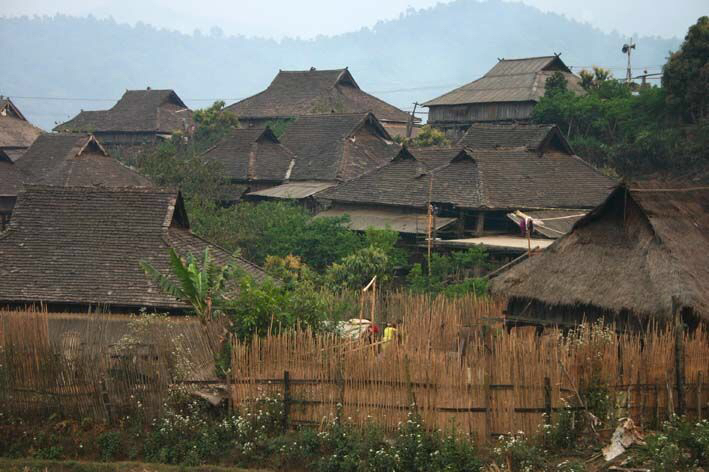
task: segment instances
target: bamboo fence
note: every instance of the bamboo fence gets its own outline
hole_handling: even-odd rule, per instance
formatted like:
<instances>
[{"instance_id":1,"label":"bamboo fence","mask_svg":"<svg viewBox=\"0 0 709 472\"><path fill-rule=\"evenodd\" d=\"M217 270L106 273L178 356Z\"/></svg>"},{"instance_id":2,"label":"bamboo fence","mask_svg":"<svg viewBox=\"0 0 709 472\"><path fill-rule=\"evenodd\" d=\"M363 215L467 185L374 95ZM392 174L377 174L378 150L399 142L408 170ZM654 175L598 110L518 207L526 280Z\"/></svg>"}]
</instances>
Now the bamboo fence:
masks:
<instances>
[{"instance_id":1,"label":"bamboo fence","mask_svg":"<svg viewBox=\"0 0 709 472\"><path fill-rule=\"evenodd\" d=\"M264 395L279 395L284 401L284 427L300 424L318 425L344 419L360 426L372 420L393 431L405 419L413 404L429 429L454 428L474 435L480 440L520 431L533 434L562 409L580 410L586 408L584 392L595 386L607 391L608 425L626 415L650 427L678 412L706 418L708 400L709 336L702 327L692 333L681 333L679 344L673 329L653 327L642 333L616 333L612 327L583 324L570 333L547 328L540 336L535 327L505 329L501 315L504 302L470 297L455 299L398 296L385 301L381 319L400 320L398 342L370 344L367 340L344 340L334 334L315 333L305 330L284 332L233 345L232 399L237 407Z\"/></svg>"},{"instance_id":2,"label":"bamboo fence","mask_svg":"<svg viewBox=\"0 0 709 472\"><path fill-rule=\"evenodd\" d=\"M151 418L159 413L167 397L171 385L178 382L196 382L213 380L213 358L201 325L193 320L101 314L60 314L37 311L0 311L0 406L5 414L27 418L45 418L52 414L59 414L65 417L101 419L110 422L129 415Z\"/></svg>"}]
</instances>

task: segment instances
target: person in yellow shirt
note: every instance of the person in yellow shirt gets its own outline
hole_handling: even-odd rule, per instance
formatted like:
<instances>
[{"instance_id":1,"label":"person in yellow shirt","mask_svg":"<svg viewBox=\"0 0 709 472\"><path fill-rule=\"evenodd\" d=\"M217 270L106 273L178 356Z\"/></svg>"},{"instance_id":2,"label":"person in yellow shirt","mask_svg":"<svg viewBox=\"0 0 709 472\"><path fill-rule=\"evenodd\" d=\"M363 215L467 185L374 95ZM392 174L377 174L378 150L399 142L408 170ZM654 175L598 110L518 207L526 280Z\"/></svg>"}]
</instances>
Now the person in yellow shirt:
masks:
<instances>
[{"instance_id":1,"label":"person in yellow shirt","mask_svg":"<svg viewBox=\"0 0 709 472\"><path fill-rule=\"evenodd\" d=\"M397 332L396 325L392 323L388 322L387 323L383 333L382 341L384 344L386 347L391 341L395 339Z\"/></svg>"}]
</instances>

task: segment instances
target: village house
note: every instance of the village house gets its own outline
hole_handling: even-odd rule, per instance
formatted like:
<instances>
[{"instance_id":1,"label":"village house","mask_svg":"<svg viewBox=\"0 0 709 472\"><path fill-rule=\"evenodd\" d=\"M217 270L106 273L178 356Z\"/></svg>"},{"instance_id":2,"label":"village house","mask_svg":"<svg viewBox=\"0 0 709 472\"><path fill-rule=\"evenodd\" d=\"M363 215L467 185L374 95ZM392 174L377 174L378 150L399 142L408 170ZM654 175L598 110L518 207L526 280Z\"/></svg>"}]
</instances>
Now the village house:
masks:
<instances>
[{"instance_id":1,"label":"village house","mask_svg":"<svg viewBox=\"0 0 709 472\"><path fill-rule=\"evenodd\" d=\"M294 162L295 156L289 149L282 145L269 127L264 129L254 128L234 129L216 145L209 149L203 154L203 158L208 161L218 163L225 175L232 183L230 196L225 197L226 203L233 203L239 201L244 193L261 190L279 185L289 178Z\"/></svg>"},{"instance_id":2,"label":"village house","mask_svg":"<svg viewBox=\"0 0 709 472\"><path fill-rule=\"evenodd\" d=\"M14 103L7 97L0 96L0 151L3 151L5 155L13 161L17 160L27 149L42 132L42 130L29 123Z\"/></svg>"},{"instance_id":3,"label":"village house","mask_svg":"<svg viewBox=\"0 0 709 472\"><path fill-rule=\"evenodd\" d=\"M455 139L459 138L472 123L481 122L513 122L529 120L534 106L545 93L546 80L556 72L562 73L567 82L567 88L577 93L583 93L580 78L572 73L557 54L551 56L517 59L499 59L498 63L482 77L423 104L429 109L428 124L445 131L447 135Z\"/></svg>"},{"instance_id":4,"label":"village house","mask_svg":"<svg viewBox=\"0 0 709 472\"><path fill-rule=\"evenodd\" d=\"M0 232L4 231L8 224L16 201L16 196L22 185L22 176L12 160L4 150L0 150Z\"/></svg>"},{"instance_id":5,"label":"village house","mask_svg":"<svg viewBox=\"0 0 709 472\"><path fill-rule=\"evenodd\" d=\"M27 185L18 196L14 214L8 230L0 235L0 276L4 282L0 286L0 306L17 306L44 303L50 310L65 311L99 307L114 311L136 311L141 308L158 311L178 312L188 308L186 304L166 294L144 274L139 262L145 261L160 271L169 274L169 248L173 248L183 256L190 253L200 256L207 247L217 264L226 264L232 256L228 252L192 234L182 196L178 191L153 188L60 187L56 186ZM260 268L237 257L238 266L260 281L266 276Z\"/></svg>"},{"instance_id":6,"label":"village house","mask_svg":"<svg viewBox=\"0 0 709 472\"><path fill-rule=\"evenodd\" d=\"M306 200L309 206L313 204L313 198L316 194L341 182L348 181L385 164L390 161L400 149L373 113L360 113L311 115L301 116L290 124L281 138L281 143L295 155L294 164L289 169L288 177L282 185L246 194L246 198L252 200L275 199L287 199Z\"/></svg>"},{"instance_id":7,"label":"village house","mask_svg":"<svg viewBox=\"0 0 709 472\"><path fill-rule=\"evenodd\" d=\"M76 117L55 127L54 132L91 133L98 137L102 143L115 157L130 158L166 139L170 139L175 132L189 133L193 124L192 112L173 90L154 90L149 88L145 90L127 90L119 101L110 110L90 111L81 111Z\"/></svg>"},{"instance_id":8,"label":"village house","mask_svg":"<svg viewBox=\"0 0 709 472\"><path fill-rule=\"evenodd\" d=\"M403 149L389 164L318 194L330 207L318 216L350 215L352 229L364 230L369 226L396 229L411 243L419 244L430 230L436 247L447 250L481 245L503 262L528 250L547 247L578 219L606 197L614 183L572 153L562 134L553 126L498 125L475 130L478 142L471 135L458 146L450 148ZM537 228L530 241L520 235L518 220L520 213L524 219L533 218ZM432 221L428 223L428 204L433 208Z\"/></svg>"},{"instance_id":9,"label":"village house","mask_svg":"<svg viewBox=\"0 0 709 472\"><path fill-rule=\"evenodd\" d=\"M676 187L669 184L619 185L603 203L576 223L570 233L558 240L544 252L520 263L493 278L490 285L493 293L509 296L508 313L512 317L553 324L576 324L583 319L592 320L600 318L631 326L645 325L648 321L672 322L677 315L691 328L709 320L709 190L705 187Z\"/></svg>"},{"instance_id":10,"label":"village house","mask_svg":"<svg viewBox=\"0 0 709 472\"><path fill-rule=\"evenodd\" d=\"M406 136L407 128L421 120L417 119L412 122L409 114L361 90L348 69L318 70L312 68L305 71L280 71L264 91L226 107L227 110L235 114L244 126L255 127L265 127L268 122L293 118L298 116L329 113L355 113L372 112L392 136Z\"/></svg>"},{"instance_id":11,"label":"village house","mask_svg":"<svg viewBox=\"0 0 709 472\"><path fill-rule=\"evenodd\" d=\"M128 186L152 186L149 180L110 156L92 134L50 134L46 133L39 136L18 160L14 162L0 150L0 225L0 229L4 228L10 220L16 197L24 183L67 186L90 185L119 187Z\"/></svg>"}]
</instances>

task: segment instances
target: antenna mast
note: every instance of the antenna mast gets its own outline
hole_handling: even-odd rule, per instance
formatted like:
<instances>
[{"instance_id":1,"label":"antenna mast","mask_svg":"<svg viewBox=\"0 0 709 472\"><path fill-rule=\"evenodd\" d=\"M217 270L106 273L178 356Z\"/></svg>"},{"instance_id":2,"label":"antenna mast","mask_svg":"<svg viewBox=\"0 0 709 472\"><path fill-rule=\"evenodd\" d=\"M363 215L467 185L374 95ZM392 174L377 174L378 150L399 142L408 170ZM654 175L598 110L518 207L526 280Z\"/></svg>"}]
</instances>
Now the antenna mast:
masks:
<instances>
[{"instance_id":1,"label":"antenna mast","mask_svg":"<svg viewBox=\"0 0 709 472\"><path fill-rule=\"evenodd\" d=\"M633 41L631 37L628 42L629 43L624 44L622 48L622 52L627 55L627 60L626 83L629 85L632 79L631 58L631 51L636 48L636 44Z\"/></svg>"}]
</instances>

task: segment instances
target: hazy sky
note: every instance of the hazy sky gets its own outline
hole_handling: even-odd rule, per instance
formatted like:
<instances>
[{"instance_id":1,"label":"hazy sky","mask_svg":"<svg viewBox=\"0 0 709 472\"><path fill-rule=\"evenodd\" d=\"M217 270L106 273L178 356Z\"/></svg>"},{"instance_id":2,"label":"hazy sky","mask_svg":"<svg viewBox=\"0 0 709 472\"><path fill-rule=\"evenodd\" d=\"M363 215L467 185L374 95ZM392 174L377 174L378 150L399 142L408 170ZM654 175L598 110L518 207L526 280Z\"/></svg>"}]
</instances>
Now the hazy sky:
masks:
<instances>
[{"instance_id":1,"label":"hazy sky","mask_svg":"<svg viewBox=\"0 0 709 472\"><path fill-rule=\"evenodd\" d=\"M140 21L157 26L191 33L197 28L207 34L214 25L221 28L225 34L280 38L284 36L310 38L320 34L328 35L351 31L374 24L378 21L395 18L409 7L417 9L429 7L448 0L360 0L354 1L330 0L85 0L0 0L0 16L38 15L52 15L58 12L76 16L92 15L99 17L111 16L120 22L134 23ZM684 36L688 27L700 16L709 14L709 0L521 0L526 4L548 11L559 13L580 21L588 22L605 31L616 30L623 34L657 35L665 37Z\"/></svg>"}]
</instances>

